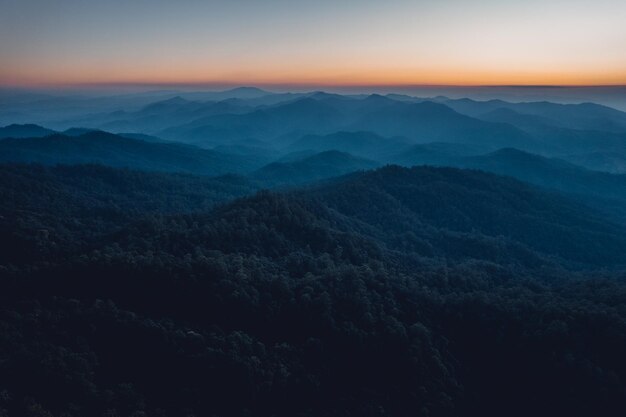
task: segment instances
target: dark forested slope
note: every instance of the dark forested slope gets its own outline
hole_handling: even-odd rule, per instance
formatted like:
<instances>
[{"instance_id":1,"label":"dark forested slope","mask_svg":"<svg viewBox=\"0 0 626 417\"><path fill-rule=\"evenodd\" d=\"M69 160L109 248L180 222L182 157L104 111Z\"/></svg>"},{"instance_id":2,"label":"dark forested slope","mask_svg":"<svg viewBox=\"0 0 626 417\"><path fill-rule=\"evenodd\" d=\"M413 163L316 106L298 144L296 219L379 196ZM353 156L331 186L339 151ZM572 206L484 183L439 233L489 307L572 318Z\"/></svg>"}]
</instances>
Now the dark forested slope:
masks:
<instances>
[{"instance_id":1,"label":"dark forested slope","mask_svg":"<svg viewBox=\"0 0 626 417\"><path fill-rule=\"evenodd\" d=\"M157 175L154 189L148 175L105 169L117 181L99 183L102 173L82 174L95 168L12 168L6 174L26 178L23 187L14 186L2 209L2 216L14 209L13 224L57 209L46 206L46 184L65 190L71 210L59 211L59 219L100 218L101 212L73 201L92 200L131 212L147 210L150 215L112 223L96 240L81 242L79 231L71 250L45 251L29 265L4 260L0 272L0 408L7 415L324 416L555 416L622 416L626 408L626 284L619 272L574 272L581 263L617 267L623 260L624 233L583 206L510 179L484 173L452 169L391 167L352 175L315 188L287 193L262 192L203 212L195 197L204 183L207 191L222 190L206 204L249 189L237 179L205 180ZM37 244L45 248L55 243L52 234ZM135 192L115 192L118 180ZM96 189L108 190L111 201L101 200ZM13 240L3 233L3 247Z\"/></svg>"},{"instance_id":2,"label":"dark forested slope","mask_svg":"<svg viewBox=\"0 0 626 417\"><path fill-rule=\"evenodd\" d=\"M0 225L5 246L0 255L3 264L14 262L23 263L33 263L42 256L50 256L50 252L57 253L71 252L81 245L117 230L131 222L147 216L201 211L210 209L217 204L256 191L255 186L243 178L234 176L207 178L181 174L149 173L93 165L48 167L33 165L0 165Z\"/></svg>"},{"instance_id":3,"label":"dark forested slope","mask_svg":"<svg viewBox=\"0 0 626 417\"><path fill-rule=\"evenodd\" d=\"M97 163L105 165L154 171L183 172L204 175L218 175L228 173L244 173L262 166L268 160L252 156L232 155L181 144L140 140L99 131L92 131L76 136L68 136L57 134L50 136L38 138L4 139L0 141L0 162L32 162L50 165L59 164L80 164Z\"/></svg>"}]
</instances>

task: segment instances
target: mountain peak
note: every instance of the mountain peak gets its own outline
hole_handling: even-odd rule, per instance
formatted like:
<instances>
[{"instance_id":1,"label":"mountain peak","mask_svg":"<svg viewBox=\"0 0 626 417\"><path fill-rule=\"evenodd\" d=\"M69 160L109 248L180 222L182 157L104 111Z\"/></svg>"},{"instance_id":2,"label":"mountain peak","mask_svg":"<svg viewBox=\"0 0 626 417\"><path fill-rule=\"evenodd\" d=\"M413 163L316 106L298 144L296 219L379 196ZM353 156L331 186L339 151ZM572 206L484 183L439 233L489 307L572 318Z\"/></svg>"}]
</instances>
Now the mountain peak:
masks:
<instances>
[{"instance_id":1,"label":"mountain peak","mask_svg":"<svg viewBox=\"0 0 626 417\"><path fill-rule=\"evenodd\" d=\"M56 133L55 131L43 127L35 124L13 124L0 128L0 138L11 138L9 137L17 138L40 137L47 136Z\"/></svg>"},{"instance_id":2,"label":"mountain peak","mask_svg":"<svg viewBox=\"0 0 626 417\"><path fill-rule=\"evenodd\" d=\"M380 94L374 93L369 95L364 99L366 100L375 101L391 101L393 100Z\"/></svg>"}]
</instances>

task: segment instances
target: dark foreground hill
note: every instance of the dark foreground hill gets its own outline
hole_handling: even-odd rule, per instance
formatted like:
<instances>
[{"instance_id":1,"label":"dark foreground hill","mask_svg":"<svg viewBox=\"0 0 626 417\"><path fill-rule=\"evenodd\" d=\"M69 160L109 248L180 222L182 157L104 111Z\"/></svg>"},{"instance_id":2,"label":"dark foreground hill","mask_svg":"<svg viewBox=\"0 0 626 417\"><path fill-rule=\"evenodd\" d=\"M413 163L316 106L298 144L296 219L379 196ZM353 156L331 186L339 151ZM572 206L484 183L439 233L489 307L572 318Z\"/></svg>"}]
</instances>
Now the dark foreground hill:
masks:
<instances>
[{"instance_id":1,"label":"dark foreground hill","mask_svg":"<svg viewBox=\"0 0 626 417\"><path fill-rule=\"evenodd\" d=\"M252 156L232 155L181 144L149 141L116 135L100 131L90 131L76 136L69 136L58 134L37 138L5 139L0 141L0 162L31 162L49 165L62 164L83 164L96 163L116 167L122 167L153 171L180 172L207 175L219 175L227 173L244 173L262 166L268 160Z\"/></svg>"},{"instance_id":2,"label":"dark foreground hill","mask_svg":"<svg viewBox=\"0 0 626 417\"><path fill-rule=\"evenodd\" d=\"M0 254L0 263L31 264L40 259L51 258L60 253L66 254L118 230L124 226L145 216L192 212L207 210L219 203L254 192L258 189L244 178L233 176L209 178L179 174L151 173L93 165L48 167L33 165L0 165L0 224L3 239L6 244Z\"/></svg>"},{"instance_id":3,"label":"dark foreground hill","mask_svg":"<svg viewBox=\"0 0 626 417\"><path fill-rule=\"evenodd\" d=\"M147 215L106 225L84 240L72 225L73 220L98 219L103 213L73 201L92 201L100 177L115 176L115 170L94 171L88 186L69 186L82 176L67 175L64 168L11 167L7 172L28 180L28 186L14 187L0 214L14 213L7 225L17 234L32 235L30 220L58 210L47 206L46 188L62 187L72 209L58 211L68 237L62 245L54 233L41 234L35 246L42 257L26 264L4 259L0 273L0 388L0 407L9 415L321 416L555 416L622 416L626 410L626 285L619 271L608 272L623 263L624 231L574 202L497 175L454 169L388 167L345 177L313 189L283 193L264 192L203 212L204 204L183 194L204 192L193 177L154 179L170 184L190 182L181 189L179 214L173 214L169 202L172 188L154 189L145 175L119 171L134 192L111 192L110 206L141 213L146 195L157 201ZM203 189L212 194L215 186L230 189L233 180L213 180ZM2 233L4 247L15 240Z\"/></svg>"}]
</instances>

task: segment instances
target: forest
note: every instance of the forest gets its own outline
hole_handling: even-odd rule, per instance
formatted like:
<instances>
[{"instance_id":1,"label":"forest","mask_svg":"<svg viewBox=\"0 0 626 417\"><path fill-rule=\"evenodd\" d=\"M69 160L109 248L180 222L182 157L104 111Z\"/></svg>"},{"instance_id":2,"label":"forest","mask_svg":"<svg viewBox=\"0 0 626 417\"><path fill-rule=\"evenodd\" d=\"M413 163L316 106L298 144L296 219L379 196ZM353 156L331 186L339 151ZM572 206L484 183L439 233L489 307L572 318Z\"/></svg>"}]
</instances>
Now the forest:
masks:
<instances>
[{"instance_id":1,"label":"forest","mask_svg":"<svg viewBox=\"0 0 626 417\"><path fill-rule=\"evenodd\" d=\"M359 0L0 0L0 417L626 417L626 0Z\"/></svg>"},{"instance_id":2,"label":"forest","mask_svg":"<svg viewBox=\"0 0 626 417\"><path fill-rule=\"evenodd\" d=\"M624 227L577 200L514 179L478 171L451 168L387 166L373 171L358 172L296 188L269 190L242 176L201 177L184 174L146 172L95 165L52 166L13 164L0 167L2 255L0 259L0 416L469 416L588 415L622 416L626 410L626 264Z\"/></svg>"},{"instance_id":3,"label":"forest","mask_svg":"<svg viewBox=\"0 0 626 417\"><path fill-rule=\"evenodd\" d=\"M603 104L488 100L396 94L339 94L327 92L270 92L253 87L222 91L158 91L112 96L14 94L0 104L0 144L0 417L369 417L582 416L623 417L626 411L626 113Z\"/></svg>"}]
</instances>

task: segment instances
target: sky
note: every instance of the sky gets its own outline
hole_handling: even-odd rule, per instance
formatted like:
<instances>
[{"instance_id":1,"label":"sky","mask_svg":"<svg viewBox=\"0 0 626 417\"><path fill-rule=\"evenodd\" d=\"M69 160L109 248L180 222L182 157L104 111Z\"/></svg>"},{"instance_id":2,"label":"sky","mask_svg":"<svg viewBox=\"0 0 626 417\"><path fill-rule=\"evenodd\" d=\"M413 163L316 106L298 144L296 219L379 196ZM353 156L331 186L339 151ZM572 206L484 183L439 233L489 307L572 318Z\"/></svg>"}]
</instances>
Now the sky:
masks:
<instances>
[{"instance_id":1,"label":"sky","mask_svg":"<svg viewBox=\"0 0 626 417\"><path fill-rule=\"evenodd\" d=\"M384 1L362 0L228 0L116 0L98 1L76 0L0 0L0 87L143 84L152 85L202 84L245 85L476 85L626 85L626 0L515 0L392 0Z\"/></svg>"}]
</instances>

